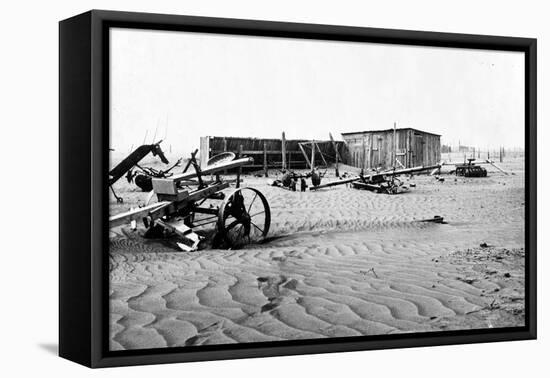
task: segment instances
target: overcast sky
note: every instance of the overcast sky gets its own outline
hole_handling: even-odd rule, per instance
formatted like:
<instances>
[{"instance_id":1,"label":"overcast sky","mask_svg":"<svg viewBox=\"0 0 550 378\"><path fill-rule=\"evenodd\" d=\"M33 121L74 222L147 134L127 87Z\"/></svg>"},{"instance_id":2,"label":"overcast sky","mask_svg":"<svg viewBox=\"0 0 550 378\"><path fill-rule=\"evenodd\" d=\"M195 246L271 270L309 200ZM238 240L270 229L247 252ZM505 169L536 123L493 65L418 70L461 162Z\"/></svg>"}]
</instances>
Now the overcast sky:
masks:
<instances>
[{"instance_id":1,"label":"overcast sky","mask_svg":"<svg viewBox=\"0 0 550 378\"><path fill-rule=\"evenodd\" d=\"M328 139L329 131L339 140L341 132L391 128L396 121L398 127L412 127L442 135L442 142L492 148L524 146L524 53L307 40L123 29L111 29L111 147L123 152L142 143L148 129L147 143L151 143L157 128L157 140L167 136L164 146L186 153L199 146L199 136L280 137L283 130L290 139Z\"/></svg>"}]
</instances>

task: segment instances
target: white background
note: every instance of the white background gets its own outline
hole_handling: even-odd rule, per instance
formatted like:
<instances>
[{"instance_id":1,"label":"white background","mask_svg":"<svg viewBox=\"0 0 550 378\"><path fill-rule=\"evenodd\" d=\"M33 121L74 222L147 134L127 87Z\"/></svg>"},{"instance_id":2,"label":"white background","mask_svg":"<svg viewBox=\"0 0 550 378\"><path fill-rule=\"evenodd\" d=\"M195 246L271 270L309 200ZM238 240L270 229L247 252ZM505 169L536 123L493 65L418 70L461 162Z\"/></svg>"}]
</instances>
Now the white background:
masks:
<instances>
[{"instance_id":1,"label":"white background","mask_svg":"<svg viewBox=\"0 0 550 378\"><path fill-rule=\"evenodd\" d=\"M549 66L550 32L548 13L543 1L386 1L236 1L159 1L97 1L3 2L0 38L1 148L2 176L1 180L2 236L0 267L0 374L5 377L28 376L182 377L291 377L295 376L344 377L368 376L373 377L403 376L412 377L502 377L541 376L548 373L549 328L545 317L548 313L548 301L542 301L549 283L547 250L548 238L543 235L549 224L543 213L549 211L546 193L550 181L542 168L549 165L548 153L543 157L542 147L550 142L546 130L549 77L544 68ZM534 341L349 353L110 369L93 371L56 357L57 332L58 160L58 30L57 21L93 8L333 24L534 37L539 39L538 121L539 125L539 249L539 341Z\"/></svg>"}]
</instances>

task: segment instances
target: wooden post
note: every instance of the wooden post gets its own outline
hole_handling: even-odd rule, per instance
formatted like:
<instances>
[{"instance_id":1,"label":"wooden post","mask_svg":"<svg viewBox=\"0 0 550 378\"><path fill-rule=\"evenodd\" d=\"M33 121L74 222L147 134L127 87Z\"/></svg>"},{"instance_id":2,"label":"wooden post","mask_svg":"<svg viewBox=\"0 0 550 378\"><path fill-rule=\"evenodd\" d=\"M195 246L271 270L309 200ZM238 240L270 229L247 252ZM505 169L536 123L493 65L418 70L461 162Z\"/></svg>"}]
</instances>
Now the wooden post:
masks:
<instances>
[{"instance_id":1,"label":"wooden post","mask_svg":"<svg viewBox=\"0 0 550 378\"><path fill-rule=\"evenodd\" d=\"M263 160L264 167L264 171L265 177L268 177L268 170L267 153L267 143L265 140L263 144L264 152L264 162Z\"/></svg>"},{"instance_id":2,"label":"wooden post","mask_svg":"<svg viewBox=\"0 0 550 378\"><path fill-rule=\"evenodd\" d=\"M394 122L393 135L393 156L392 167L395 167L397 159L397 147L396 128L396 122Z\"/></svg>"},{"instance_id":3,"label":"wooden post","mask_svg":"<svg viewBox=\"0 0 550 378\"><path fill-rule=\"evenodd\" d=\"M335 158L335 173L336 177L340 177L339 172L339 166L338 168L339 162L339 155L337 151Z\"/></svg>"},{"instance_id":4,"label":"wooden post","mask_svg":"<svg viewBox=\"0 0 550 378\"><path fill-rule=\"evenodd\" d=\"M282 132L281 148L282 154L282 169L285 170L286 170L287 166L286 157L286 143L285 132Z\"/></svg>"},{"instance_id":5,"label":"wooden post","mask_svg":"<svg viewBox=\"0 0 550 378\"><path fill-rule=\"evenodd\" d=\"M332 134L329 131L329 136L332 144L335 151L335 171L336 177L340 177L339 174L339 168L338 166L340 158L337 144L336 143L333 138Z\"/></svg>"},{"instance_id":6,"label":"wooden post","mask_svg":"<svg viewBox=\"0 0 550 378\"><path fill-rule=\"evenodd\" d=\"M314 171L315 163L315 145L313 140L312 139L311 146L312 151L311 156L311 168L312 172Z\"/></svg>"},{"instance_id":7,"label":"wooden post","mask_svg":"<svg viewBox=\"0 0 550 378\"><path fill-rule=\"evenodd\" d=\"M499 149L499 160L501 164L503 161L503 156L502 151L503 153L503 149L501 146Z\"/></svg>"},{"instance_id":8,"label":"wooden post","mask_svg":"<svg viewBox=\"0 0 550 378\"><path fill-rule=\"evenodd\" d=\"M310 167L311 169L312 167L312 166L306 153L301 143L298 143L298 145L307 163Z\"/></svg>"},{"instance_id":9,"label":"wooden post","mask_svg":"<svg viewBox=\"0 0 550 378\"><path fill-rule=\"evenodd\" d=\"M328 164L321 150L322 149L320 149L318 144L314 142L313 144L315 145L317 150L318 150L319 154L319 155L323 161L324 164L327 168L328 166Z\"/></svg>"},{"instance_id":10,"label":"wooden post","mask_svg":"<svg viewBox=\"0 0 550 378\"><path fill-rule=\"evenodd\" d=\"M237 173L236 188L240 188L240 179L242 172L242 166L239 166ZM243 151L243 145L240 145L239 148L237 156L237 159L241 157L242 157Z\"/></svg>"},{"instance_id":11,"label":"wooden post","mask_svg":"<svg viewBox=\"0 0 550 378\"><path fill-rule=\"evenodd\" d=\"M210 156L209 155L210 149L209 145L209 141L210 137L208 136L204 136L206 137L200 137L200 166L203 170L206 167Z\"/></svg>"},{"instance_id":12,"label":"wooden post","mask_svg":"<svg viewBox=\"0 0 550 378\"><path fill-rule=\"evenodd\" d=\"M365 163L366 151L366 147L365 136L363 136L362 141L362 152L361 171L361 175L364 175Z\"/></svg>"}]
</instances>

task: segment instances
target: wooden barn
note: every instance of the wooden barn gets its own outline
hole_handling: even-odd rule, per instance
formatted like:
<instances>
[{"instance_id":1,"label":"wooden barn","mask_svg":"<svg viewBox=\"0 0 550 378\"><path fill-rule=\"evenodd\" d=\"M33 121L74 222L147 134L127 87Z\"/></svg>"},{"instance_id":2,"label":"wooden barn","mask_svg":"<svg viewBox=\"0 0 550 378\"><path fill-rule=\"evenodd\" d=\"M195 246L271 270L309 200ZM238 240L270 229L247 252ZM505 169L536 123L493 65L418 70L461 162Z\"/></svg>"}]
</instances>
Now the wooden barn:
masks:
<instances>
[{"instance_id":1,"label":"wooden barn","mask_svg":"<svg viewBox=\"0 0 550 378\"><path fill-rule=\"evenodd\" d=\"M432 165L439 163L441 159L440 135L435 134L411 128L394 128L390 129L342 133L343 138L347 145L348 152L347 163L353 166L361 168L379 168L386 169L394 166L404 168Z\"/></svg>"},{"instance_id":2,"label":"wooden barn","mask_svg":"<svg viewBox=\"0 0 550 378\"><path fill-rule=\"evenodd\" d=\"M200 154L201 166L205 166L209 158L226 151L243 154L241 155L252 157L254 161L250 164L242 167L246 171L265 171L266 175L269 169L279 170L284 169L311 169L311 161L314 167L326 167L335 162L337 158L341 160L345 152L345 145L344 141L324 140L288 140L283 132L281 139L275 139L236 137L228 137L206 136L200 138Z\"/></svg>"}]
</instances>

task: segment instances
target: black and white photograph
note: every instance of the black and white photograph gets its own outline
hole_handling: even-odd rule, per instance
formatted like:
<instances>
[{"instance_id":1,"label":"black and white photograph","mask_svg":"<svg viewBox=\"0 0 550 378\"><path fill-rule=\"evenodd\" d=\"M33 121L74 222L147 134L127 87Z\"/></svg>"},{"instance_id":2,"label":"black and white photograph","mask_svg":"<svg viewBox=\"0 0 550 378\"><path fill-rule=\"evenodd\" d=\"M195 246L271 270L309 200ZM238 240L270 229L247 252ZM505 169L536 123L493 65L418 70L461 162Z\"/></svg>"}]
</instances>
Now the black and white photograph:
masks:
<instances>
[{"instance_id":1,"label":"black and white photograph","mask_svg":"<svg viewBox=\"0 0 550 378\"><path fill-rule=\"evenodd\" d=\"M526 324L526 195L525 52L210 33L113 27L109 29L109 153L108 319L109 351L134 350L495 329L523 328Z\"/></svg>"},{"instance_id":2,"label":"black and white photograph","mask_svg":"<svg viewBox=\"0 0 550 378\"><path fill-rule=\"evenodd\" d=\"M550 25L544 1L342 0L230 0L93 0L44 2L29 0L3 3L2 35L2 258L1 289L2 377L39 377L50 371L55 377L214 378L388 378L512 378L546 376L550 329L545 324L550 304L544 297L550 286L549 230L550 188L549 120L550 78Z\"/></svg>"}]
</instances>

